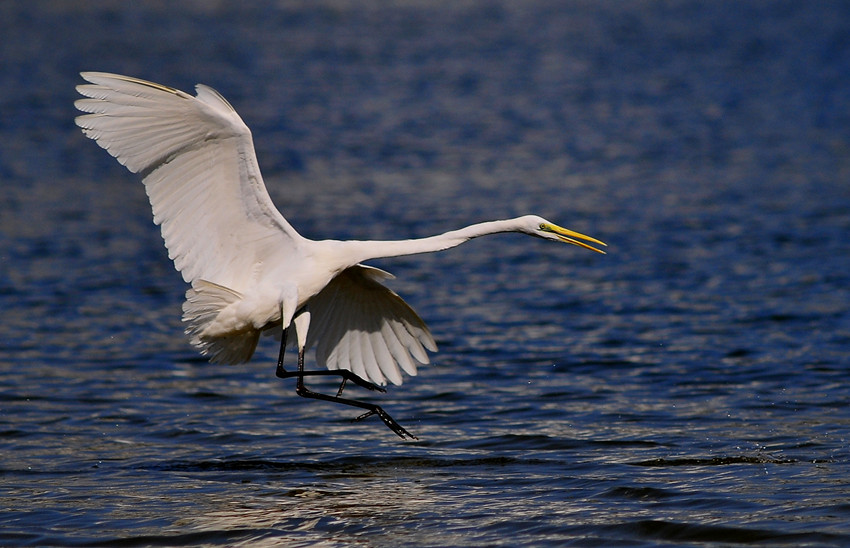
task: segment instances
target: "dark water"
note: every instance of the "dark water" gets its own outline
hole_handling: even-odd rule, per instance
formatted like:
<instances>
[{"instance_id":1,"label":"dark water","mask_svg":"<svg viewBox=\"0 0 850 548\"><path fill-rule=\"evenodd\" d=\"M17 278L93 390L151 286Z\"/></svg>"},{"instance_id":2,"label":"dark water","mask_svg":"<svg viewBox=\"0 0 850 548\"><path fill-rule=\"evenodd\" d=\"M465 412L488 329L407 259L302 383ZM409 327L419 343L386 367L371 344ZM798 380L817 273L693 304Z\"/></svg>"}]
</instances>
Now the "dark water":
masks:
<instances>
[{"instance_id":1,"label":"dark water","mask_svg":"<svg viewBox=\"0 0 850 548\"><path fill-rule=\"evenodd\" d=\"M0 346L0 544L7 545L702 545L850 545L850 77L850 11L844 2L374 2L259 2L244 10L223 3L12 1L0 3ZM223 91L252 128L270 192L291 223L311 238L401 238L429 235L476 221L533 212L609 242L607 257L516 236L491 237L439 255L382 261L399 278L392 284L430 323L441 350L419 376L375 399L421 440L403 443L379 422L351 423L352 410L300 399L272 373L276 346L267 340L252 363L238 368L206 365L181 336L180 305L185 287L165 255L140 183L74 128L72 103L80 69L127 73L189 90L198 81Z\"/></svg>"}]
</instances>

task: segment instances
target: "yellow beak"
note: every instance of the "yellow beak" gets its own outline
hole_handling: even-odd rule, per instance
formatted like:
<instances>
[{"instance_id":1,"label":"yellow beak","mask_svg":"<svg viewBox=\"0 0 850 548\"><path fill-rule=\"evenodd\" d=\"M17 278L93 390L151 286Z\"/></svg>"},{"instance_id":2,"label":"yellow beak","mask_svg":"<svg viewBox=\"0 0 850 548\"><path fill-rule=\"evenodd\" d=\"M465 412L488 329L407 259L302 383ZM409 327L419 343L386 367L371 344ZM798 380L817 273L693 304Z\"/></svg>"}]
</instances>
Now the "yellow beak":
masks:
<instances>
[{"instance_id":1,"label":"yellow beak","mask_svg":"<svg viewBox=\"0 0 850 548\"><path fill-rule=\"evenodd\" d=\"M543 231L555 234L560 241L581 247L598 253L605 254L605 252L583 242L582 240L603 246L608 246L604 242L569 229L568 229L551 224L547 224L541 227Z\"/></svg>"}]
</instances>

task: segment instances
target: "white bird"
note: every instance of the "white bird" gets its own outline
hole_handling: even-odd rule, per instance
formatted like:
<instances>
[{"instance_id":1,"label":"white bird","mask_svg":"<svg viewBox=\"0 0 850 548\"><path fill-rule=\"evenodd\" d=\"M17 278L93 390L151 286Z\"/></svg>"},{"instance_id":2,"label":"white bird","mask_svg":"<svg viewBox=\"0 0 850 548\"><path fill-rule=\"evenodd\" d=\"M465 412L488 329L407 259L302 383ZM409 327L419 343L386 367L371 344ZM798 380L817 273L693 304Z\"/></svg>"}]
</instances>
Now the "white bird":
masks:
<instances>
[{"instance_id":1,"label":"white bird","mask_svg":"<svg viewBox=\"0 0 850 548\"><path fill-rule=\"evenodd\" d=\"M347 381L381 393L387 381L401 385L403 372L416 376L418 365L430 362L426 350L436 351L436 344L424 321L398 295L380 283L391 274L362 264L366 260L446 250L483 235L514 231L603 253L585 242L606 244L533 215L476 224L435 236L399 241L314 241L301 236L275 208L262 179L250 131L233 107L214 89L198 84L195 97L177 89L131 77L97 72L85 72L80 74L88 83L75 88L84 98L74 103L85 114L75 118L79 128L133 173L141 173L154 216L174 265L190 285L182 310L192 344L215 363L237 364L250 360L263 330L283 329L276 375L297 378L296 392L301 396L354 406L367 410L356 421L377 414L397 436L415 438L377 405L340 397ZM304 376L341 375L341 385L335 396L313 392L304 386ZM294 327L298 354L297 372L282 368L289 328ZM317 371L304 370L304 352L315 345Z\"/></svg>"}]
</instances>

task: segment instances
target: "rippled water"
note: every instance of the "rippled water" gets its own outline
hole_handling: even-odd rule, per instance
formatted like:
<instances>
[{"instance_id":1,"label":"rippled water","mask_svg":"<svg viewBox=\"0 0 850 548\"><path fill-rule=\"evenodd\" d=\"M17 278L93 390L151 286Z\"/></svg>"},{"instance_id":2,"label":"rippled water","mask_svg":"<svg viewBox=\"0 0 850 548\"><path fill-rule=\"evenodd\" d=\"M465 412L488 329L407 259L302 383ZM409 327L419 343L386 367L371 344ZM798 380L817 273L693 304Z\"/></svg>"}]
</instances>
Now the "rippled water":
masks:
<instances>
[{"instance_id":1,"label":"rippled water","mask_svg":"<svg viewBox=\"0 0 850 548\"><path fill-rule=\"evenodd\" d=\"M846 381L850 357L850 11L844 3L757 2L339 2L328 0L235 7L161 3L4 2L0 7L0 310L0 544L7 545L726 545L752 543L787 545L850 545L850 390ZM406 238L440 232L474 221L534 212L610 243L607 257L509 235L482 239L443 254L376 262L399 277L392 285L428 320L440 347L432 365L383 396L361 395L379 402L421 440L403 443L378 421L350 422L356 411L297 398L292 383L274 377L275 344L266 340L252 363L236 367L211 366L195 354L181 333L180 305L185 288L162 247L140 183L73 127L73 102L80 69L129 73L186 89L201 81L224 92L252 128L271 195L301 233L316 238Z\"/></svg>"}]
</instances>

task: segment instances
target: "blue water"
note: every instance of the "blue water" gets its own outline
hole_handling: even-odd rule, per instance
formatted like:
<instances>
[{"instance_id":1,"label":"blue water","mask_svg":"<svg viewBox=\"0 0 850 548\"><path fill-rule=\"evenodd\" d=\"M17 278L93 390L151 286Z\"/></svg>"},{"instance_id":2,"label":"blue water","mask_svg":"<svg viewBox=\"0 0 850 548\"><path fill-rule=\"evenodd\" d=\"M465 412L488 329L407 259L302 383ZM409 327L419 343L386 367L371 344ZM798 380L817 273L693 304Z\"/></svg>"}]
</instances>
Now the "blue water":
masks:
<instances>
[{"instance_id":1,"label":"blue water","mask_svg":"<svg viewBox=\"0 0 850 548\"><path fill-rule=\"evenodd\" d=\"M573 545L850 545L850 55L850 10L845 2L783 2L331 1L223 3L8 1L0 10L0 545L249 545L320 546ZM205 364L182 335L180 307L185 286L167 258L139 181L75 129L73 103L81 69L126 73L188 90L199 81L221 90L251 127L271 195L292 224L312 238L404 238L428 235L482 220L532 212L610 243L606 256L513 235L493 236L441 254L375 262L399 277L391 285L427 320L440 347L429 367L384 395L350 393L381 404L420 441L403 442L375 419L353 424L354 410L297 398L292 382L274 378L275 341L265 340L251 364L232 367Z\"/></svg>"}]
</instances>

